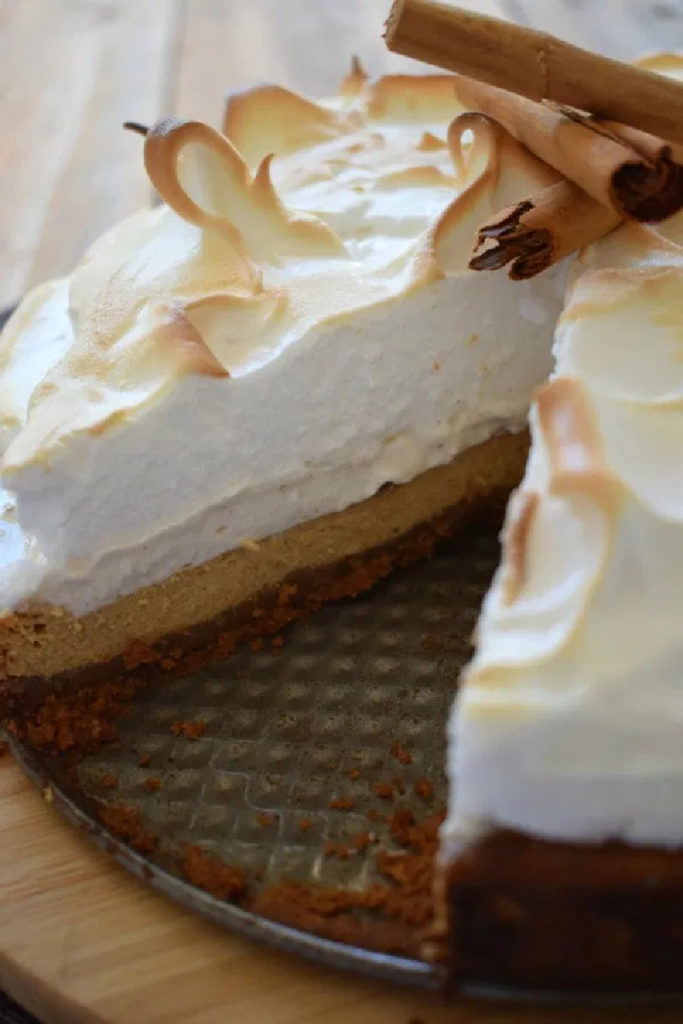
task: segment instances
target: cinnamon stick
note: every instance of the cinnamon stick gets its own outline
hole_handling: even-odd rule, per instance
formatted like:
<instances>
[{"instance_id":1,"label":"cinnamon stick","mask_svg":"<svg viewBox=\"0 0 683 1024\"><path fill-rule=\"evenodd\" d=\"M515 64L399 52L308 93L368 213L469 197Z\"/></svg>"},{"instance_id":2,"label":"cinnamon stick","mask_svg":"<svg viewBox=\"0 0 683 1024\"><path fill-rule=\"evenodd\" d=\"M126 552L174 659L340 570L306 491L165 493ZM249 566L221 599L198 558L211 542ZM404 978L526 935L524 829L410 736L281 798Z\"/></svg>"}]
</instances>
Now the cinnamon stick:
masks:
<instances>
[{"instance_id":1,"label":"cinnamon stick","mask_svg":"<svg viewBox=\"0 0 683 1024\"><path fill-rule=\"evenodd\" d=\"M676 213L683 205L683 167L675 160L670 145L635 128L601 122L573 109L538 103L502 89L463 76L454 76L455 86L458 97L464 106L480 111L499 121L506 129L540 158L552 166L603 205L611 208L617 215L638 220L659 221Z\"/></svg>"},{"instance_id":2,"label":"cinnamon stick","mask_svg":"<svg viewBox=\"0 0 683 1024\"><path fill-rule=\"evenodd\" d=\"M477 246L468 267L475 270L496 270L510 263L509 277L515 280L523 280L534 276L579 249L597 240L617 226L622 219L614 211L598 202L571 182L564 180L499 213L479 229Z\"/></svg>"},{"instance_id":3,"label":"cinnamon stick","mask_svg":"<svg viewBox=\"0 0 683 1024\"><path fill-rule=\"evenodd\" d=\"M564 42L551 35L433 0L395 0L386 25L386 41L389 49L503 88L537 101L548 99L587 111L597 116L635 127L670 141L683 143L683 84L647 68L635 66L601 56Z\"/></svg>"}]
</instances>

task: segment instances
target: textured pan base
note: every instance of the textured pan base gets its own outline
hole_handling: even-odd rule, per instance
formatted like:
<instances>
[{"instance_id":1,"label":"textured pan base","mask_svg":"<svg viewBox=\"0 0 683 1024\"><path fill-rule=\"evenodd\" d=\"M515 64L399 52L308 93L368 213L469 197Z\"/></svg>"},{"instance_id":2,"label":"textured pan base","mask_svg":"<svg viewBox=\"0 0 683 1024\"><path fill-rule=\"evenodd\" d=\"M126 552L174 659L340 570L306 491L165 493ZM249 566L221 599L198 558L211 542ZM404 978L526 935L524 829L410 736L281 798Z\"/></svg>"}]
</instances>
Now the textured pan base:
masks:
<instances>
[{"instance_id":1,"label":"textured pan base","mask_svg":"<svg viewBox=\"0 0 683 1024\"><path fill-rule=\"evenodd\" d=\"M501 829L468 846L446 866L441 881L445 955L456 981L549 990L617 992L682 990L681 951L683 940L683 851L633 847L618 842L590 845L545 841Z\"/></svg>"},{"instance_id":2,"label":"textured pan base","mask_svg":"<svg viewBox=\"0 0 683 1024\"><path fill-rule=\"evenodd\" d=\"M227 554L125 597L79 620L62 609L36 608L6 617L0 624L0 695L3 712L11 711L17 694L30 698L74 681L85 684L137 671L143 666L167 670L192 667L187 658L195 652L202 661L227 655L240 641L277 631L288 622L332 600L358 594L398 567L430 554L438 540L452 535L465 519L484 506L501 502L520 477L529 443L525 434L497 436L460 454L449 464L429 471L407 484L383 489L371 499Z\"/></svg>"},{"instance_id":3,"label":"textured pan base","mask_svg":"<svg viewBox=\"0 0 683 1024\"><path fill-rule=\"evenodd\" d=\"M243 645L224 661L140 689L124 705L113 742L57 756L24 740L13 745L56 810L60 809L146 883L230 928L332 964L409 983L429 983L435 974L415 958L425 922L431 918L431 855L436 845L435 820L446 801L444 722L459 669L470 656L473 623L497 561L500 518L482 523L478 521L425 560L397 572L353 600L334 602L287 628L285 636ZM177 732L175 723L187 723L188 731ZM240 871L248 888L240 893Z\"/></svg>"}]
</instances>

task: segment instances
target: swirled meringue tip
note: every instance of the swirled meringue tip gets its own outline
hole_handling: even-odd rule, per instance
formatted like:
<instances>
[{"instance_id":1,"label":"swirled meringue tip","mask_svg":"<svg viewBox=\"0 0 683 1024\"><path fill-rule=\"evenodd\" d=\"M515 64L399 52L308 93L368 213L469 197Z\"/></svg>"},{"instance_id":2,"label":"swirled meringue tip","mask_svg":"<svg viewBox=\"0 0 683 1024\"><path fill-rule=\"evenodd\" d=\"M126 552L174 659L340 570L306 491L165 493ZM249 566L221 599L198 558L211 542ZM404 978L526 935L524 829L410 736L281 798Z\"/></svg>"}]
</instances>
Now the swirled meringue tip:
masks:
<instances>
[{"instance_id":1,"label":"swirled meringue tip","mask_svg":"<svg viewBox=\"0 0 683 1024\"><path fill-rule=\"evenodd\" d=\"M458 117L458 102L449 76L389 76L371 84L356 61L338 96L324 106L277 86L263 86L229 99L223 134L199 122L160 121L149 131L144 144L145 167L166 205L131 217L96 241L68 281L68 329L74 335L67 347L55 347L53 359L22 376L31 401L12 413L16 439L4 456L4 470L9 478L30 462L48 461L69 437L84 431L102 432L159 401L178 378L195 373L229 377L273 355L274 313L284 342L334 318L392 300L447 273L464 272L473 232L483 214L558 177L495 124L479 115ZM32 292L2 336L0 365L9 368L22 357L24 337L46 321L46 305ZM198 329L197 321L224 322L229 335L238 321L243 359L235 360L234 344L218 347L211 331ZM3 402L0 414L6 422L11 412Z\"/></svg>"},{"instance_id":2,"label":"swirled meringue tip","mask_svg":"<svg viewBox=\"0 0 683 1024\"><path fill-rule=\"evenodd\" d=\"M683 80L683 53L674 51L670 52L658 52L642 56L635 63L641 67L676 79Z\"/></svg>"},{"instance_id":3,"label":"swirled meringue tip","mask_svg":"<svg viewBox=\"0 0 683 1024\"><path fill-rule=\"evenodd\" d=\"M629 223L581 254L555 338L555 375L539 391L531 413L532 447L524 482L510 502L504 534L504 557L481 611L476 655L465 673L451 723L450 772L454 784L445 838L458 836L465 821L516 828L547 838L590 841L618 838L632 843L683 845L683 631L680 624L683 559L683 215L677 215L657 230Z\"/></svg>"},{"instance_id":4,"label":"swirled meringue tip","mask_svg":"<svg viewBox=\"0 0 683 1024\"><path fill-rule=\"evenodd\" d=\"M210 556L206 544L178 542L179 530L198 538L198 520L209 507L222 532L209 546L213 555L240 543L242 536L262 536L370 496L385 480L404 481L499 429L515 429L522 423L533 388L548 372L550 327L559 311L562 270L526 287L483 282L466 268L478 225L493 213L558 178L490 119L463 111L449 76L390 76L372 83L356 60L336 96L319 104L277 86L261 86L228 100L223 133L198 121L161 120L144 138L144 165L164 204L131 216L97 240L70 277L29 294L0 336L0 452L4 449L1 482L17 506L18 523L42 558L41 597L79 610L156 579ZM24 570L15 567L0 584L0 605L11 606L26 596ZM95 596L87 590L97 562L126 551Z\"/></svg>"}]
</instances>

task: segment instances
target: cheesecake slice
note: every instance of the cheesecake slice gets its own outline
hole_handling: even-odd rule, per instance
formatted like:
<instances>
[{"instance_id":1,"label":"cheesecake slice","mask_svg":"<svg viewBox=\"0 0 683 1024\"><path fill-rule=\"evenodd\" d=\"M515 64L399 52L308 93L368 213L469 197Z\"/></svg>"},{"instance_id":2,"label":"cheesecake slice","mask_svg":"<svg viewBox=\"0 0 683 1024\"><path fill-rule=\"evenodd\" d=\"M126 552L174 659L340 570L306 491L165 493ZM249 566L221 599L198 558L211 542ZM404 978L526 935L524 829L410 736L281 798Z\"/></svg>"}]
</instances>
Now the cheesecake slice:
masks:
<instances>
[{"instance_id":1,"label":"cheesecake slice","mask_svg":"<svg viewBox=\"0 0 683 1024\"><path fill-rule=\"evenodd\" d=\"M174 668L191 652L226 653L241 639L273 630L327 600L357 593L398 566L427 553L467 515L503 498L521 476L527 447L525 421L531 395L550 370L549 338L561 304L563 267L521 285L466 270L477 226L494 212L552 183L558 177L488 118L461 110L450 77L388 77L371 84L357 65L333 100L319 105L278 87L261 87L229 100L223 133L199 122L161 121L144 138L144 166L164 203L126 219L96 242L70 277L43 285L27 296L0 336L0 690L9 701L67 683L124 674L142 664Z\"/></svg>"},{"instance_id":2,"label":"cheesecake slice","mask_svg":"<svg viewBox=\"0 0 683 1024\"><path fill-rule=\"evenodd\" d=\"M524 480L510 502L504 532L504 555L481 614L476 655L465 673L450 725L451 802L442 837L439 891L441 926L447 934L447 955L456 976L464 981L574 990L680 990L683 928L683 216L677 215L657 231L630 223L587 250L578 260L556 336L554 375L538 392L531 414L532 446Z\"/></svg>"}]
</instances>

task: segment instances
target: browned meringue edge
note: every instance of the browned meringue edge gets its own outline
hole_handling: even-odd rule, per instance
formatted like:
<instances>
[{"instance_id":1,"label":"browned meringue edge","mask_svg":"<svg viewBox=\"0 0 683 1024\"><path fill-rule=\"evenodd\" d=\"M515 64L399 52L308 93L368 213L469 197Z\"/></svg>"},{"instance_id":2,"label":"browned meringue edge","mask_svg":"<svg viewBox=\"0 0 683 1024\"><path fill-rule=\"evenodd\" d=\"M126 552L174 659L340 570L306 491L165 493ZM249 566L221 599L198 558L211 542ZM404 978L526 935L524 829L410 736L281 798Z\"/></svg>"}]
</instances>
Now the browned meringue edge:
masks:
<instances>
[{"instance_id":1,"label":"browned meringue edge","mask_svg":"<svg viewBox=\"0 0 683 1024\"><path fill-rule=\"evenodd\" d=\"M582 384L575 377L559 376L553 378L537 390L535 401L539 427L548 456L550 471L548 494L559 496L583 495L600 507L607 520L614 522L624 487L607 466L596 418ZM511 504L510 515L504 531L501 570L504 603L510 605L519 595L524 585L528 544L533 521L542 497L536 491L524 489L523 484Z\"/></svg>"},{"instance_id":2,"label":"browned meringue edge","mask_svg":"<svg viewBox=\"0 0 683 1024\"><path fill-rule=\"evenodd\" d=\"M183 186L178 175L178 163L183 150L188 145L205 147L214 153L222 162L228 175L244 201L257 206L286 234L294 233L322 253L338 254L344 249L341 241L327 225L315 217L290 214L274 189L270 174L270 166L273 154L265 154L253 177L243 157L228 138L204 122L165 118L153 125L145 136L144 151L145 167L152 183L165 201L180 217L204 229L208 228L219 231L228 237L238 252L243 252L244 242L242 235L228 218L211 212L195 202Z\"/></svg>"}]
</instances>

